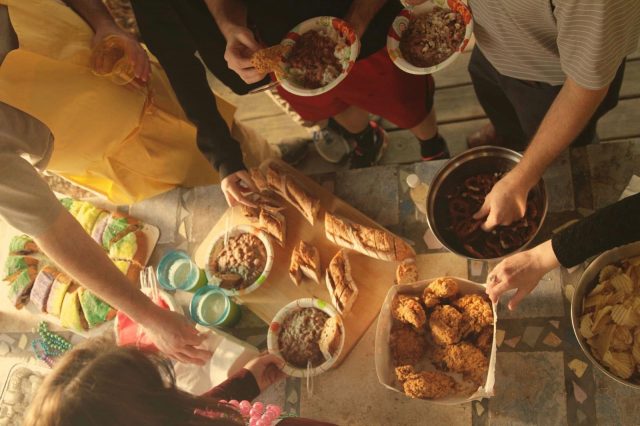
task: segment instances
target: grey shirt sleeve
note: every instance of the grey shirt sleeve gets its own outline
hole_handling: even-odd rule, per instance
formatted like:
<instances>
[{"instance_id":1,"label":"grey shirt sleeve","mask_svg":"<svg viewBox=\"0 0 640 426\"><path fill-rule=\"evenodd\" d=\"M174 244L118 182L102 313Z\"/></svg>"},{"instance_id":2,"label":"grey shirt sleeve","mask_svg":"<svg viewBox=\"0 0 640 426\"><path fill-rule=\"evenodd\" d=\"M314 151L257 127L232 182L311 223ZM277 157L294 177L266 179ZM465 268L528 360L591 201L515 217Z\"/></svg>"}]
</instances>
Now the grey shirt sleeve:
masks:
<instances>
[{"instance_id":1,"label":"grey shirt sleeve","mask_svg":"<svg viewBox=\"0 0 640 426\"><path fill-rule=\"evenodd\" d=\"M611 83L624 57L635 51L640 35L640 8L637 0L564 0L555 2L554 14L557 20L558 35L557 40L561 64L564 73L582 87L595 90L603 88Z\"/></svg>"}]
</instances>

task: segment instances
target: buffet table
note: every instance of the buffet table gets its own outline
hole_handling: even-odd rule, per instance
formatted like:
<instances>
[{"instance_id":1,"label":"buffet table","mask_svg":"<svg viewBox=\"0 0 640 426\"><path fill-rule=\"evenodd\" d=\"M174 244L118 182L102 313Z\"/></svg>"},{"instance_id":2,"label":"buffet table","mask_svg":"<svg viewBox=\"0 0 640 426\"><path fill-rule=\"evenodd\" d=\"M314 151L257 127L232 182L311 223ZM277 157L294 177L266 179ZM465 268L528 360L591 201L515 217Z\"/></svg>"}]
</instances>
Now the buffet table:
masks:
<instances>
[{"instance_id":1,"label":"buffet table","mask_svg":"<svg viewBox=\"0 0 640 426\"><path fill-rule=\"evenodd\" d=\"M447 424L451 425L574 424L635 424L640 416L640 406L636 403L638 394L609 379L591 365L581 351L571 329L568 298L585 267L581 266L571 270L560 268L549 273L532 294L512 313L499 306L497 332L498 350L495 393L493 398L455 406L442 406L419 400L413 400L386 390L378 383L374 363L375 321L340 367L315 378L311 394L301 379L289 379L273 387L259 399L283 405L284 409L307 417L350 425L372 425ZM469 261L449 253L435 245L427 232L426 219L417 214L405 183L406 176L414 172L427 184L444 162L435 161L401 166L386 166L313 176L321 185L395 233L415 243L415 251L431 266L420 273L423 278L448 274L483 283L491 266L484 262ZM561 156L545 174L549 201L549 213L537 240L542 241L564 224L617 200L634 174L640 176L640 140L596 145L575 149ZM173 191L130 207L129 214L160 227L160 240L150 263L155 265L164 252L177 247L193 253L227 208L219 186ZM2 365L14 359L28 359L32 329L37 323L22 312L17 312L4 300L0 300L0 345L10 350ZM232 332L260 349L265 349L267 325L245 309L242 321Z\"/></svg>"}]
</instances>

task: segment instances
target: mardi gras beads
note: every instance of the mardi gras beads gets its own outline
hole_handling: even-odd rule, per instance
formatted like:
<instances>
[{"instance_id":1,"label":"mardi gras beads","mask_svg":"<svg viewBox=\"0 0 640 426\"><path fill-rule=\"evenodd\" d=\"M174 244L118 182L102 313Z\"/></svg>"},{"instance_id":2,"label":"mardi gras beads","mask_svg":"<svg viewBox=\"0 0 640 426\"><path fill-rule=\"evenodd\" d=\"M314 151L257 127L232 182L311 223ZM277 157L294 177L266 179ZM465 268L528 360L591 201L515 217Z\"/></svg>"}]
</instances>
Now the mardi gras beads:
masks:
<instances>
[{"instance_id":1,"label":"mardi gras beads","mask_svg":"<svg viewBox=\"0 0 640 426\"><path fill-rule=\"evenodd\" d=\"M52 367L55 359L63 354L71 348L72 344L59 335L50 331L45 321L41 321L38 326L37 331L39 338L32 341L32 347L37 358L45 362L48 366Z\"/></svg>"}]
</instances>

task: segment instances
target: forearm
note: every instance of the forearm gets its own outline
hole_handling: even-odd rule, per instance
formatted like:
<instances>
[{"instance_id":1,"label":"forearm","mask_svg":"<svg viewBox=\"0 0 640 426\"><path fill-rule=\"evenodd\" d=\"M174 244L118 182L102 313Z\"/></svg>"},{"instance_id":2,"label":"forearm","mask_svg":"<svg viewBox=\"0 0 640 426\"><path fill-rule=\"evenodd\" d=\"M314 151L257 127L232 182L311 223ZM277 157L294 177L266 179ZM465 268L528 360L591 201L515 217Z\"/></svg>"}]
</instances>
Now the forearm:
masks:
<instances>
[{"instance_id":1,"label":"forearm","mask_svg":"<svg viewBox=\"0 0 640 426\"><path fill-rule=\"evenodd\" d=\"M94 32L98 32L101 29L107 28L120 30L113 18L101 0L62 0L77 13L93 28Z\"/></svg>"},{"instance_id":2,"label":"forearm","mask_svg":"<svg viewBox=\"0 0 640 426\"><path fill-rule=\"evenodd\" d=\"M247 12L244 3L240 0L205 0L207 6L223 35L228 39L228 35L237 27L247 27Z\"/></svg>"},{"instance_id":3,"label":"forearm","mask_svg":"<svg viewBox=\"0 0 640 426\"><path fill-rule=\"evenodd\" d=\"M344 19L351 24L356 31L359 37L363 35L371 21L374 17L387 2L387 0L354 0L352 3L348 12Z\"/></svg>"},{"instance_id":4,"label":"forearm","mask_svg":"<svg viewBox=\"0 0 640 426\"><path fill-rule=\"evenodd\" d=\"M260 394L260 390L256 380L252 373L245 368L244 368L239 371L203 395L215 398L229 400L235 399L238 400L252 400Z\"/></svg>"},{"instance_id":5,"label":"forearm","mask_svg":"<svg viewBox=\"0 0 640 426\"><path fill-rule=\"evenodd\" d=\"M554 252L561 264L566 267L572 267L593 256L612 248L640 240L640 223L637 219L640 215L640 193L626 198L602 209L563 230L554 236L552 240Z\"/></svg>"},{"instance_id":6,"label":"forearm","mask_svg":"<svg viewBox=\"0 0 640 426\"><path fill-rule=\"evenodd\" d=\"M84 231L81 226L67 211L63 210L47 231L35 239L38 245L48 257L52 260L67 274L100 297L115 308L124 312L135 321L143 325L149 324L156 306L133 285L114 265L100 246L93 241Z\"/></svg>"},{"instance_id":7,"label":"forearm","mask_svg":"<svg viewBox=\"0 0 640 426\"><path fill-rule=\"evenodd\" d=\"M572 142L583 130L606 95L608 87L598 90L590 90L580 87L572 80L568 78L560 92L552 104L518 166L513 170L513 174L517 176L526 187L530 189L538 182L547 168Z\"/></svg>"}]
</instances>

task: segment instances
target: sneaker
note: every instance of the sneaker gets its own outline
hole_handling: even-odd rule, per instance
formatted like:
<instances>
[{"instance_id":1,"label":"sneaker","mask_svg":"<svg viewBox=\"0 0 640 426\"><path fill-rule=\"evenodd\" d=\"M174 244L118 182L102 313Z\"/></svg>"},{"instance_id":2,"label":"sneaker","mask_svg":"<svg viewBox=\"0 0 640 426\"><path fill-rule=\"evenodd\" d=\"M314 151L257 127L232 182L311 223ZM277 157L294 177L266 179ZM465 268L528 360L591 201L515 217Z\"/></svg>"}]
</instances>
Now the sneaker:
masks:
<instances>
[{"instance_id":1,"label":"sneaker","mask_svg":"<svg viewBox=\"0 0 640 426\"><path fill-rule=\"evenodd\" d=\"M487 146L491 145L496 146L507 146L506 140L497 134L494 126L490 122L467 137L467 144L468 148L474 148L480 146Z\"/></svg>"},{"instance_id":2,"label":"sneaker","mask_svg":"<svg viewBox=\"0 0 640 426\"><path fill-rule=\"evenodd\" d=\"M313 133L313 140L317 153L328 162L336 164L341 162L347 158L351 152L351 146L344 133L337 123L334 124L332 119L328 119L330 120L325 128Z\"/></svg>"},{"instance_id":3,"label":"sneaker","mask_svg":"<svg viewBox=\"0 0 640 426\"><path fill-rule=\"evenodd\" d=\"M438 134L433 138L426 141L420 140L421 156L423 161L430 161L435 160L446 159L450 158L450 154L444 138Z\"/></svg>"},{"instance_id":4,"label":"sneaker","mask_svg":"<svg viewBox=\"0 0 640 426\"><path fill-rule=\"evenodd\" d=\"M351 168L361 168L374 166L379 162L388 144L387 133L376 123L372 121L364 132L357 137L357 143L351 157Z\"/></svg>"},{"instance_id":5,"label":"sneaker","mask_svg":"<svg viewBox=\"0 0 640 426\"><path fill-rule=\"evenodd\" d=\"M288 164L294 166L300 163L306 156L311 139L297 138L287 139L282 141L278 144L276 146L280 154L281 159Z\"/></svg>"}]
</instances>

